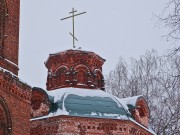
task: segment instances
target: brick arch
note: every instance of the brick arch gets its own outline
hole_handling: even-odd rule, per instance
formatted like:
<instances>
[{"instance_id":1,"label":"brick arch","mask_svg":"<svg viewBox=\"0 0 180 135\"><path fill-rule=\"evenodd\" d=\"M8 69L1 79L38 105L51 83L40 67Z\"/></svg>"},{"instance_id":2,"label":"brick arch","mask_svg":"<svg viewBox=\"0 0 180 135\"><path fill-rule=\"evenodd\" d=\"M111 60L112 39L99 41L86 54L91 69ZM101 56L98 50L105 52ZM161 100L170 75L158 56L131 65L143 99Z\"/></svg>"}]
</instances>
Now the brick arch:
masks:
<instances>
[{"instance_id":1,"label":"brick arch","mask_svg":"<svg viewBox=\"0 0 180 135\"><path fill-rule=\"evenodd\" d=\"M0 0L0 56L3 56L3 41L5 40L3 40L5 36L4 33L5 32L6 18L8 14L8 10L6 2L6 0Z\"/></svg>"},{"instance_id":2,"label":"brick arch","mask_svg":"<svg viewBox=\"0 0 180 135\"><path fill-rule=\"evenodd\" d=\"M56 69L54 73L57 74L59 71L60 73L60 70L64 68L65 69L68 71L69 71L69 67L65 65L62 65L57 68Z\"/></svg>"},{"instance_id":3,"label":"brick arch","mask_svg":"<svg viewBox=\"0 0 180 135\"><path fill-rule=\"evenodd\" d=\"M142 124L143 125L147 127L148 127L149 120L150 114L149 108L147 103L145 99L143 97L139 97L136 102L134 114L133 114L135 118L135 120Z\"/></svg>"},{"instance_id":4,"label":"brick arch","mask_svg":"<svg viewBox=\"0 0 180 135\"><path fill-rule=\"evenodd\" d=\"M67 78L66 73L69 72L69 67L64 65L63 65L59 67L55 70L55 79L54 83L59 87L64 87L66 84L66 80Z\"/></svg>"},{"instance_id":5,"label":"brick arch","mask_svg":"<svg viewBox=\"0 0 180 135\"><path fill-rule=\"evenodd\" d=\"M11 119L10 112L6 103L4 99L0 96L0 134L3 135L11 135L12 131L12 123Z\"/></svg>"},{"instance_id":6,"label":"brick arch","mask_svg":"<svg viewBox=\"0 0 180 135\"><path fill-rule=\"evenodd\" d=\"M94 71L95 81L97 88L99 88L103 90L104 90L104 78L101 70L99 69L95 69Z\"/></svg>"},{"instance_id":7,"label":"brick arch","mask_svg":"<svg viewBox=\"0 0 180 135\"><path fill-rule=\"evenodd\" d=\"M73 68L73 72L75 73L75 77L77 80L77 84L83 84L87 85L88 77L88 73L90 73L90 70L88 66L81 64L79 65L78 65Z\"/></svg>"},{"instance_id":8,"label":"brick arch","mask_svg":"<svg viewBox=\"0 0 180 135\"><path fill-rule=\"evenodd\" d=\"M37 87L33 87L32 89L31 104L31 109L30 116L33 117L38 117L48 115L50 107L50 102L48 96L49 95L45 92L46 91L42 89Z\"/></svg>"},{"instance_id":9,"label":"brick arch","mask_svg":"<svg viewBox=\"0 0 180 135\"><path fill-rule=\"evenodd\" d=\"M150 117L150 114L148 105L146 101L143 97L139 97L136 103L136 108L142 107L140 108L143 108L139 110L144 111L141 113L145 113L142 115L147 115L145 116Z\"/></svg>"},{"instance_id":10,"label":"brick arch","mask_svg":"<svg viewBox=\"0 0 180 135\"><path fill-rule=\"evenodd\" d=\"M86 71L86 72L90 72L90 71L89 67L83 64L78 64L80 65L76 65L73 69L75 71L80 70L78 69L82 69Z\"/></svg>"}]
</instances>

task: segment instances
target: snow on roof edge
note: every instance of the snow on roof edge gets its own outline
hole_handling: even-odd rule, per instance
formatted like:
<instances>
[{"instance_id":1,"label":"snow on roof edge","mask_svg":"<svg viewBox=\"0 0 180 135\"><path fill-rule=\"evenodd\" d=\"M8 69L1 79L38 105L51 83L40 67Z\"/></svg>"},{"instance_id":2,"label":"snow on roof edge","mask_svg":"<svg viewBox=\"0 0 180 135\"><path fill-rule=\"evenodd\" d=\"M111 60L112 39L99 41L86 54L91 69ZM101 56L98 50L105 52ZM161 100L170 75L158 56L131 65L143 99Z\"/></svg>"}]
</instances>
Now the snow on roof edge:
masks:
<instances>
[{"instance_id":1,"label":"snow on roof edge","mask_svg":"<svg viewBox=\"0 0 180 135\"><path fill-rule=\"evenodd\" d=\"M59 51L54 53L50 53L47 59L44 63L46 65L50 57L50 56L54 56L59 54L60 53L64 52L64 53L71 50L74 51L80 51L84 52L93 53L95 54L103 60L106 61L106 60L94 52L92 51L88 51L80 49L66 49L68 50Z\"/></svg>"},{"instance_id":2,"label":"snow on roof edge","mask_svg":"<svg viewBox=\"0 0 180 135\"><path fill-rule=\"evenodd\" d=\"M153 135L157 135L153 130L145 127L139 123L134 120L135 119L130 118L129 120L134 123L136 124L147 131L153 134Z\"/></svg>"},{"instance_id":3,"label":"snow on roof edge","mask_svg":"<svg viewBox=\"0 0 180 135\"><path fill-rule=\"evenodd\" d=\"M7 72L12 75L12 77L18 78L18 79L21 83L25 84L30 87L31 87L29 84L23 81L16 75L12 72L8 70L1 67L0 66L0 70L5 73L6 72Z\"/></svg>"}]
</instances>

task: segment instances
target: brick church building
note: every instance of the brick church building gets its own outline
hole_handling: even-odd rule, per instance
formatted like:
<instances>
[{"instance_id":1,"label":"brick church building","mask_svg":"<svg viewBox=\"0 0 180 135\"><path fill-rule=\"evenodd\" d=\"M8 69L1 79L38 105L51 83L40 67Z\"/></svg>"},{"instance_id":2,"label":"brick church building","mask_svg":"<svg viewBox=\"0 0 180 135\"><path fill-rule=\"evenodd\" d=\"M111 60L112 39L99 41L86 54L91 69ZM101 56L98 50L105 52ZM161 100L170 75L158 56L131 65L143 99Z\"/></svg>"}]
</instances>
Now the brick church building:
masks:
<instances>
[{"instance_id":1,"label":"brick church building","mask_svg":"<svg viewBox=\"0 0 180 135\"><path fill-rule=\"evenodd\" d=\"M105 92L104 83L104 78L102 72L102 66L105 60L93 52L78 50L68 50L50 55L45 63L48 71L46 87L46 90L36 87L32 87L22 82L18 77L18 62L19 40L19 18L20 0L0 0L0 135L153 135L154 133L149 127L149 122L150 112L146 101L142 96L138 96L122 99L120 99L112 95Z\"/></svg>"}]
</instances>

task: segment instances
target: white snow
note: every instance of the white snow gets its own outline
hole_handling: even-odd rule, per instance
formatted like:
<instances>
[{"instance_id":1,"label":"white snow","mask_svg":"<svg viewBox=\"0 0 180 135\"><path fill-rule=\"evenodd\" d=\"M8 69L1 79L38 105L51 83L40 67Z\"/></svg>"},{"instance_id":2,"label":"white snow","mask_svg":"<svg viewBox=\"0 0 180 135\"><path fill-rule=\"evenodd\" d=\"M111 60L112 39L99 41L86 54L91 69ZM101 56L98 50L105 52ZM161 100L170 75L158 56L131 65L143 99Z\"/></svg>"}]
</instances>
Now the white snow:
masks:
<instances>
[{"instance_id":1,"label":"white snow","mask_svg":"<svg viewBox=\"0 0 180 135\"><path fill-rule=\"evenodd\" d=\"M95 112L91 112L91 116L96 116L98 114Z\"/></svg>"},{"instance_id":2,"label":"white snow","mask_svg":"<svg viewBox=\"0 0 180 135\"><path fill-rule=\"evenodd\" d=\"M128 109L127 104L130 104L135 106L136 103L138 98L142 96L138 96L126 98L120 99L116 97L101 90L95 89L97 90L93 90L78 88L74 88L70 87L72 88L64 88L58 89L51 91L47 91L48 95L54 97L54 102L56 102L61 99L65 100L68 95L72 94L84 97L88 96L95 97L93 96L104 97L111 97L120 107L124 107L127 111ZM91 112L90 116L103 116L111 118L116 117L116 119L130 120L131 121L144 129L148 131L154 135L156 135L153 130L149 128L149 129L140 124L133 119L125 115L115 114L105 113ZM41 119L57 116L64 115L69 115L69 112L67 112L65 107L64 104L64 100L63 102L62 109L58 109L56 112L52 112L50 113L46 116L35 118L31 119L31 121ZM89 117L89 114L88 115Z\"/></svg>"},{"instance_id":3,"label":"white snow","mask_svg":"<svg viewBox=\"0 0 180 135\"><path fill-rule=\"evenodd\" d=\"M16 75L12 72L8 70L1 67L0 68L1 71L10 73L11 75L17 78L18 78L19 81L24 84L29 85L27 83L23 81Z\"/></svg>"},{"instance_id":4,"label":"white snow","mask_svg":"<svg viewBox=\"0 0 180 135\"><path fill-rule=\"evenodd\" d=\"M12 72L8 70L1 67L0 66L0 70L2 70L4 72L8 72L12 75L16 77L19 77Z\"/></svg>"},{"instance_id":5,"label":"white snow","mask_svg":"<svg viewBox=\"0 0 180 135\"><path fill-rule=\"evenodd\" d=\"M69 113L60 109L59 108L56 112L52 113L52 112L45 116L35 118L31 119L30 120L30 121L42 119L56 116L64 115L68 115Z\"/></svg>"},{"instance_id":6,"label":"white snow","mask_svg":"<svg viewBox=\"0 0 180 135\"><path fill-rule=\"evenodd\" d=\"M89 96L94 97L94 96L103 97L109 97L114 98L113 96L101 90L97 89L93 90L94 89L89 90L91 89L76 88L71 88L73 87L69 88L63 88L51 91L46 92L49 93L47 94L54 97L55 102L62 97L64 93L69 94L67 95L72 94L85 97L85 96Z\"/></svg>"},{"instance_id":7,"label":"white snow","mask_svg":"<svg viewBox=\"0 0 180 135\"><path fill-rule=\"evenodd\" d=\"M100 97L111 97L116 103L117 101L118 106L121 106L118 101L113 97L115 96L110 95L110 94L98 89L94 90L78 88L74 88L70 87L72 88L64 88L58 89L51 91L47 91L47 94L50 96L54 97L54 103L63 98L63 101L64 99L65 100L67 96L71 94L80 96L84 97L88 96L93 97L97 96ZM46 118L55 116L64 115L69 115L69 114L66 110L66 109L64 105L64 101L63 102L62 109L58 109L56 112L52 113L49 114L49 115L37 118L30 119L33 120L34 120ZM123 115L122 117L118 114L104 114L102 115L109 117L107 116L112 117L118 117L118 119L121 119L125 117ZM97 114L98 113L92 112L92 116L96 116ZM100 116L99 113L98 115ZM126 118L127 120L127 115Z\"/></svg>"},{"instance_id":8,"label":"white snow","mask_svg":"<svg viewBox=\"0 0 180 135\"><path fill-rule=\"evenodd\" d=\"M17 67L18 67L18 65L7 59L5 59L6 61Z\"/></svg>"},{"instance_id":9,"label":"white snow","mask_svg":"<svg viewBox=\"0 0 180 135\"><path fill-rule=\"evenodd\" d=\"M44 63L46 65L49 60L50 57L53 56L57 55L61 53L67 53L69 51L77 51L81 52L94 53L95 54L93 51L81 50L83 49L79 50L75 48L71 49L62 51L59 51L49 55L47 59ZM100 55L99 57L101 58ZM98 54L96 54L96 55L97 55Z\"/></svg>"},{"instance_id":10,"label":"white snow","mask_svg":"<svg viewBox=\"0 0 180 135\"><path fill-rule=\"evenodd\" d=\"M118 114L109 114L105 113L102 115L109 117L120 117L120 115Z\"/></svg>"},{"instance_id":11,"label":"white snow","mask_svg":"<svg viewBox=\"0 0 180 135\"><path fill-rule=\"evenodd\" d=\"M77 86L86 86L86 84L78 83L77 82Z\"/></svg>"},{"instance_id":12,"label":"white snow","mask_svg":"<svg viewBox=\"0 0 180 135\"><path fill-rule=\"evenodd\" d=\"M65 94L66 90L67 89L65 89L61 88L63 89L56 91L58 90L46 91L48 95L54 97L54 102L56 102L61 99L64 94Z\"/></svg>"},{"instance_id":13,"label":"white snow","mask_svg":"<svg viewBox=\"0 0 180 135\"><path fill-rule=\"evenodd\" d=\"M143 96L141 95L137 96L136 96L125 98L120 99L116 97L115 97L121 104L126 110L128 110L128 106L127 105L129 104L135 106L138 98Z\"/></svg>"}]
</instances>

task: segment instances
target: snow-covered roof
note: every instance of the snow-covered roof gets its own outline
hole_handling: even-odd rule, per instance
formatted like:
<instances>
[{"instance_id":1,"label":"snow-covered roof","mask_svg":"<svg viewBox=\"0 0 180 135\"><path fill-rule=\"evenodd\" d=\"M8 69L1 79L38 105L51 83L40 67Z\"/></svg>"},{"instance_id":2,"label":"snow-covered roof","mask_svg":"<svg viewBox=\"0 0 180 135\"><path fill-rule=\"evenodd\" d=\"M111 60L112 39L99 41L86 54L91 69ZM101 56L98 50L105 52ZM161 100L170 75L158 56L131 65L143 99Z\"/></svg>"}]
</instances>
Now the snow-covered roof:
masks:
<instances>
[{"instance_id":1,"label":"snow-covered roof","mask_svg":"<svg viewBox=\"0 0 180 135\"><path fill-rule=\"evenodd\" d=\"M129 105L135 107L136 104L138 99L142 97L143 96L137 96L126 98L120 99L108 93L101 90L93 90L78 88L60 88L62 89L58 89L51 91L47 91L48 96L51 104L51 107L48 115L31 119L31 121L36 120L47 118L51 117L64 115L71 116L87 117L92 118L104 118L111 119L128 120L140 126L153 134L156 134L151 130L146 128L134 120L129 111Z\"/></svg>"},{"instance_id":2,"label":"snow-covered roof","mask_svg":"<svg viewBox=\"0 0 180 135\"><path fill-rule=\"evenodd\" d=\"M130 115L124 108L118 100L113 96L101 90L93 90L77 88L63 88L56 90L52 91L48 91L49 99L52 105L50 110L49 115L43 117L37 118L35 119L40 119L50 117L62 115L77 116L86 117L101 118L120 119L127 120Z\"/></svg>"},{"instance_id":3,"label":"snow-covered roof","mask_svg":"<svg viewBox=\"0 0 180 135\"><path fill-rule=\"evenodd\" d=\"M128 112L130 109L134 109L136 105L138 99L144 96L140 95L139 96L135 96L126 98L122 98L122 99L115 97Z\"/></svg>"}]
</instances>

